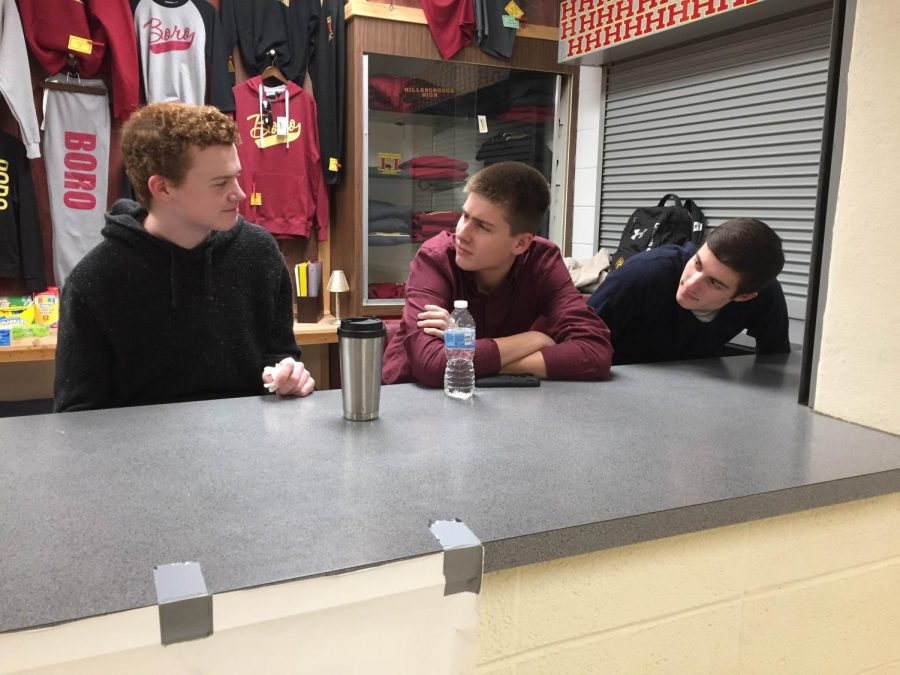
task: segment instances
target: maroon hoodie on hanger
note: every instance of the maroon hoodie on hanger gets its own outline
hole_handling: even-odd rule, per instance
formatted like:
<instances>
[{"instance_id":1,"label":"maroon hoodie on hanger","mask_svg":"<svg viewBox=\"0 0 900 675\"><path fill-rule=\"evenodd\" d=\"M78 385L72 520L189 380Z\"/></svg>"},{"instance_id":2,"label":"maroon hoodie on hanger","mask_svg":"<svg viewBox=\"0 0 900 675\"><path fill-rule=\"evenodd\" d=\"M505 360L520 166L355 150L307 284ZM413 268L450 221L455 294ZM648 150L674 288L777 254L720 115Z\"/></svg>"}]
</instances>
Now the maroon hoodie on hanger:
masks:
<instances>
[{"instance_id":1,"label":"maroon hoodie on hanger","mask_svg":"<svg viewBox=\"0 0 900 675\"><path fill-rule=\"evenodd\" d=\"M260 94L261 76L255 76L234 87L235 117L241 139L237 147L242 169L239 182L247 196L239 208L241 214L249 221L264 227L278 238L309 237L314 229L319 242L327 239L329 217L328 194L321 166L316 105L312 95L290 81L275 95ZM278 122L279 117L286 117L283 133L279 135Z\"/></svg>"}]
</instances>

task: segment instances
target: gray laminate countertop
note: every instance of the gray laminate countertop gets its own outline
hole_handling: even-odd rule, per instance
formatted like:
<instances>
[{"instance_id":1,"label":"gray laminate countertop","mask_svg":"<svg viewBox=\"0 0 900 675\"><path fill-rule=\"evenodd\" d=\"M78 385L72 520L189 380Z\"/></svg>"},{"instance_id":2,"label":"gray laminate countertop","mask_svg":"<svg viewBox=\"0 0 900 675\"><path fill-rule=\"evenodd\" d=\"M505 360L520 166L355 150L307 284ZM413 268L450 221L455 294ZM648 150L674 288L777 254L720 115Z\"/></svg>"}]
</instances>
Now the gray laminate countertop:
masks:
<instances>
[{"instance_id":1,"label":"gray laminate countertop","mask_svg":"<svg viewBox=\"0 0 900 675\"><path fill-rule=\"evenodd\" d=\"M796 403L799 358L741 356L684 363L618 367L606 383L544 382L540 388L479 390L473 401L461 402L415 385L383 387L380 420L352 423L341 418L341 391L324 391L302 400L261 397L4 419L0 426L0 633L155 604L152 566L186 559L200 562L212 593L355 569L440 551L428 528L430 519L461 518L485 544L486 571L900 490L900 438L819 415Z\"/></svg>"}]
</instances>

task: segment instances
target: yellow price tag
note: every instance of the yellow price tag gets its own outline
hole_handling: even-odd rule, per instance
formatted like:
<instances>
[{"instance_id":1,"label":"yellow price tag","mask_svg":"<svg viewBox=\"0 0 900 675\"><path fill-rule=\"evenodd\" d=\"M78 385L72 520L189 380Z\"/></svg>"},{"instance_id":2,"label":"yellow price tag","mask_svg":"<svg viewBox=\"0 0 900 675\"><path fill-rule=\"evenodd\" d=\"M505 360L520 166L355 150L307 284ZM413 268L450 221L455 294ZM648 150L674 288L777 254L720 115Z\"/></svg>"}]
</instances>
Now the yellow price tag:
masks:
<instances>
[{"instance_id":1,"label":"yellow price tag","mask_svg":"<svg viewBox=\"0 0 900 675\"><path fill-rule=\"evenodd\" d=\"M70 35L68 42L68 50L74 52L86 54L91 54L92 52L93 44L91 40L73 35Z\"/></svg>"},{"instance_id":2,"label":"yellow price tag","mask_svg":"<svg viewBox=\"0 0 900 675\"><path fill-rule=\"evenodd\" d=\"M511 0L504 8L507 14L517 19L522 17L524 14L523 10L516 4L515 0Z\"/></svg>"},{"instance_id":3,"label":"yellow price tag","mask_svg":"<svg viewBox=\"0 0 900 675\"><path fill-rule=\"evenodd\" d=\"M338 159L334 157L330 157L328 166L329 170L335 172L339 171L339 164Z\"/></svg>"},{"instance_id":4,"label":"yellow price tag","mask_svg":"<svg viewBox=\"0 0 900 675\"><path fill-rule=\"evenodd\" d=\"M252 192L250 198L250 206L261 206L262 202L262 197L261 193L257 192Z\"/></svg>"}]
</instances>

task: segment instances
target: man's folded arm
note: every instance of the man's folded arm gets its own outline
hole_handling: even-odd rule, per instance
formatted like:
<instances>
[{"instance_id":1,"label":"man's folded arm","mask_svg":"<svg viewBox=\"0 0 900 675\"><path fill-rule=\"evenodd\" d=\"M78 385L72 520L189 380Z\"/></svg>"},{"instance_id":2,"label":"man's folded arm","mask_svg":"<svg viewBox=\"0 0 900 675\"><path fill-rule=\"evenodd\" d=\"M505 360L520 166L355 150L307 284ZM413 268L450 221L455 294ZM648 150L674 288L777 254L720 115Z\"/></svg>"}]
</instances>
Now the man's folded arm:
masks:
<instances>
[{"instance_id":1,"label":"man's folded arm","mask_svg":"<svg viewBox=\"0 0 900 675\"><path fill-rule=\"evenodd\" d=\"M546 332L556 343L541 350L548 379L589 380L603 380L608 378L612 360L612 349L609 330L602 320L594 313L571 282L571 277L562 260L558 258L545 278L549 291L545 302Z\"/></svg>"},{"instance_id":2,"label":"man's folded arm","mask_svg":"<svg viewBox=\"0 0 900 675\"><path fill-rule=\"evenodd\" d=\"M790 351L789 330L789 320L786 303L780 284L774 281L771 286L762 290L759 295L771 295L767 311L755 320L753 325L748 327L747 333L756 340L756 351L761 354L774 353L786 353Z\"/></svg>"}]
</instances>

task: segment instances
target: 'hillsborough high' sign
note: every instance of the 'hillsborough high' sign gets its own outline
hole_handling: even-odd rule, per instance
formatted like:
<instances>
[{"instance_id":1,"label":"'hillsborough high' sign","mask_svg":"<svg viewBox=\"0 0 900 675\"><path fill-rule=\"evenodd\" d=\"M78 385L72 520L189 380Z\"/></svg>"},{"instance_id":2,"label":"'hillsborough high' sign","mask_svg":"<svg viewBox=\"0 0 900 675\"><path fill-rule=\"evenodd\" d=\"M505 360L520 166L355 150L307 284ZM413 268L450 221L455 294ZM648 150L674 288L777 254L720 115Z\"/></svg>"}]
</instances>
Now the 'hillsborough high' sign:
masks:
<instances>
[{"instance_id":1,"label":"'hillsborough high' sign","mask_svg":"<svg viewBox=\"0 0 900 675\"><path fill-rule=\"evenodd\" d=\"M665 30L703 19L724 12L755 4L762 0L563 0L560 9L560 62L574 59Z\"/></svg>"}]
</instances>

